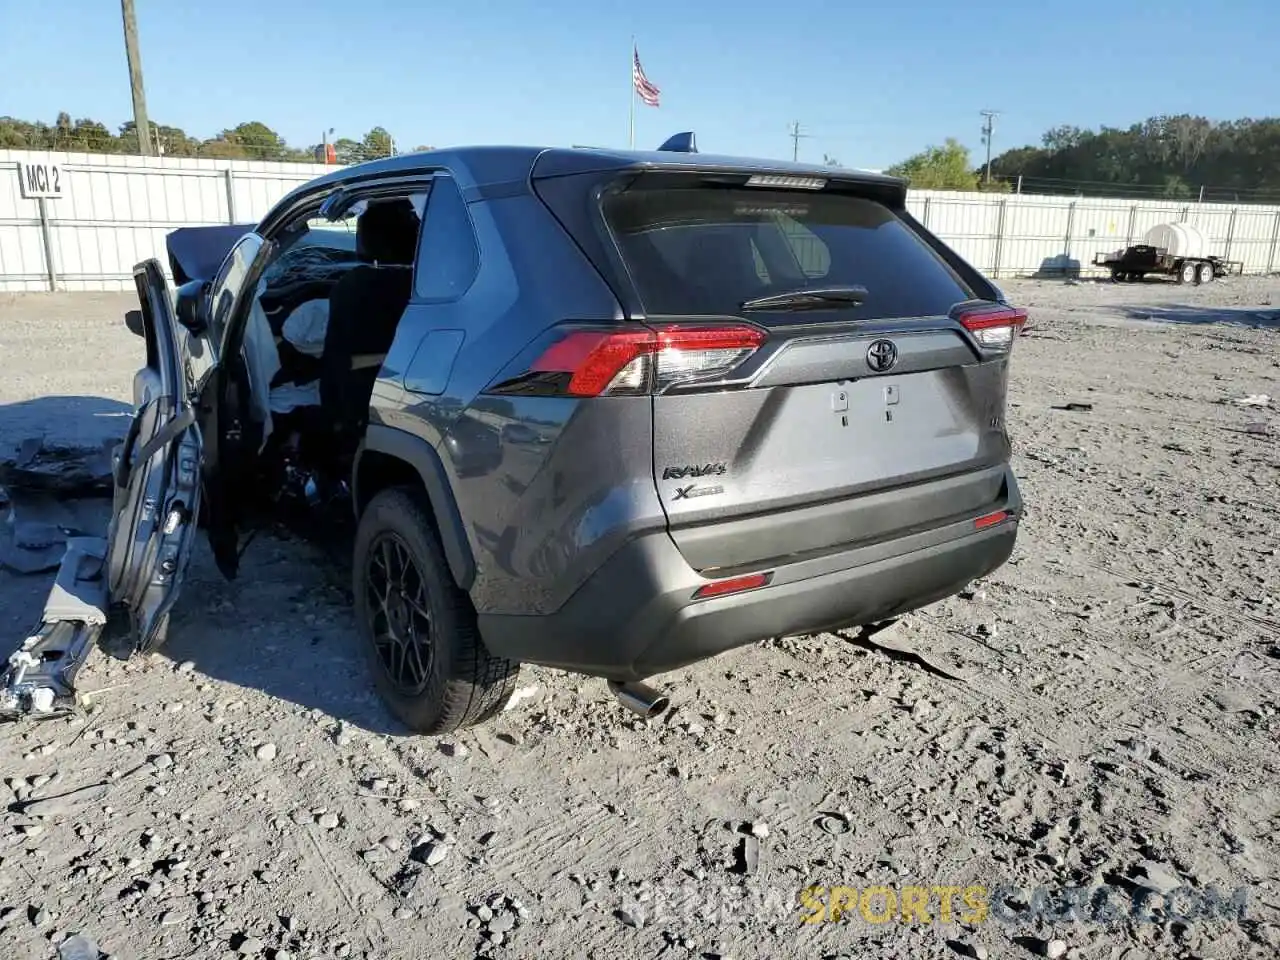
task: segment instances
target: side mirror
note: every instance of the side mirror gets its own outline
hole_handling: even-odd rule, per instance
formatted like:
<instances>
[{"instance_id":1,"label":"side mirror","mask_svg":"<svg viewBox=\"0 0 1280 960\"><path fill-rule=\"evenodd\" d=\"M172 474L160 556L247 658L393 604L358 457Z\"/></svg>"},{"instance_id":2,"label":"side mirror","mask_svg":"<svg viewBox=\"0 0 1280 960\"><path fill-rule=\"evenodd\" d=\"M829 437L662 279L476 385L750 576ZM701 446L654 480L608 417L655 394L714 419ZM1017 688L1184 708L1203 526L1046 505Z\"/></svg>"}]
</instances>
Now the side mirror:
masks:
<instances>
[{"instance_id":1,"label":"side mirror","mask_svg":"<svg viewBox=\"0 0 1280 960\"><path fill-rule=\"evenodd\" d=\"M127 311L125 314L125 324L128 330L135 335L141 338L145 338L145 328L143 314L140 309Z\"/></svg>"},{"instance_id":2,"label":"side mirror","mask_svg":"<svg viewBox=\"0 0 1280 960\"><path fill-rule=\"evenodd\" d=\"M204 331L206 327L204 304L208 284L200 280L194 280L181 285L176 292L175 312L178 323L192 334L198 334Z\"/></svg>"}]
</instances>

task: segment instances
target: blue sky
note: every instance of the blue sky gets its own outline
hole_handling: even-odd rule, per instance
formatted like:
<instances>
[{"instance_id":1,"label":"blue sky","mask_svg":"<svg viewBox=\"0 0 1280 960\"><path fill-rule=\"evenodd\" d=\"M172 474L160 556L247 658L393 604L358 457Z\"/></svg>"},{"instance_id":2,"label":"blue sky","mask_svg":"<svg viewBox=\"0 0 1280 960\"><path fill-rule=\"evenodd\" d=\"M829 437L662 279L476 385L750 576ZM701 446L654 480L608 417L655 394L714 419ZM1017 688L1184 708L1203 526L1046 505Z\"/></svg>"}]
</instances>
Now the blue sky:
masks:
<instances>
[{"instance_id":1,"label":"blue sky","mask_svg":"<svg viewBox=\"0 0 1280 960\"><path fill-rule=\"evenodd\" d=\"M1139 4L1109 4L1086 16L1087 4L918 1L906 3L649 0L630 3L578 0L477 0L433 5L400 0L136 0L150 117L205 138L241 121L262 120L298 147L318 142L327 127L356 138L376 123L387 127L401 146L494 143L627 145L630 37L634 32L648 77L663 90L661 108L636 107L636 146L654 148L670 133L693 128L704 152L789 157L788 123L797 119L812 138L801 141L801 159L835 156L847 165L878 169L952 135L980 154L980 108L999 108L995 150L1030 143L1055 124L1124 125L1156 113L1197 113L1220 119L1275 114L1280 4L1275 0L1165 1L1152 16ZM119 8L115 0L0 0L0 113L51 121L59 110L116 126L132 116Z\"/></svg>"}]
</instances>

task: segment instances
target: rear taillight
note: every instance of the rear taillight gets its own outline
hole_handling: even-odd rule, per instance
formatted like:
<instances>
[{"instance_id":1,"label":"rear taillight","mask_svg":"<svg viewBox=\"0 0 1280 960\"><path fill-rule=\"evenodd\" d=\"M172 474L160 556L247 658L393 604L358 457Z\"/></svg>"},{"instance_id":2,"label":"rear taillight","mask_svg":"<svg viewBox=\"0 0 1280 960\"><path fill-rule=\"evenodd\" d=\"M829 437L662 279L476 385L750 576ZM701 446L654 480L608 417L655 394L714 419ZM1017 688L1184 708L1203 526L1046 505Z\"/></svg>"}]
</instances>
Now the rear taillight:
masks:
<instances>
[{"instance_id":1,"label":"rear taillight","mask_svg":"<svg viewBox=\"0 0 1280 960\"><path fill-rule=\"evenodd\" d=\"M954 315L955 319L971 333L983 348L995 351L1008 351L1027 320L1027 312L1022 309L997 305L982 305L958 309Z\"/></svg>"},{"instance_id":2,"label":"rear taillight","mask_svg":"<svg viewBox=\"0 0 1280 960\"><path fill-rule=\"evenodd\" d=\"M718 379L730 373L757 350L766 338L764 331L750 325L699 326L676 324L620 330L569 330L531 363L526 373L495 387L498 392L535 392L587 397L660 393L673 386ZM527 390L534 382L543 389Z\"/></svg>"}]
</instances>

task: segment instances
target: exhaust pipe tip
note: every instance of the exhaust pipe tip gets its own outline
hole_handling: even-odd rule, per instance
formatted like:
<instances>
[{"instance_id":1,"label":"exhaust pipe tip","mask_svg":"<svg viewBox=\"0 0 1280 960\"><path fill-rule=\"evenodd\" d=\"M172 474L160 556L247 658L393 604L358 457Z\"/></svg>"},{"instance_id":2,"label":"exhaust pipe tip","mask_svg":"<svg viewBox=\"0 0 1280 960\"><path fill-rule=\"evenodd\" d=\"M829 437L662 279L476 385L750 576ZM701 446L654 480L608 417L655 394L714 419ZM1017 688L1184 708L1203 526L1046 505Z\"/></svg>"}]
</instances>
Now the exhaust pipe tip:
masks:
<instances>
[{"instance_id":1,"label":"exhaust pipe tip","mask_svg":"<svg viewBox=\"0 0 1280 960\"><path fill-rule=\"evenodd\" d=\"M667 697L643 683L624 683L610 680L608 684L609 689L623 707L647 720L659 716L669 708L670 702Z\"/></svg>"}]
</instances>

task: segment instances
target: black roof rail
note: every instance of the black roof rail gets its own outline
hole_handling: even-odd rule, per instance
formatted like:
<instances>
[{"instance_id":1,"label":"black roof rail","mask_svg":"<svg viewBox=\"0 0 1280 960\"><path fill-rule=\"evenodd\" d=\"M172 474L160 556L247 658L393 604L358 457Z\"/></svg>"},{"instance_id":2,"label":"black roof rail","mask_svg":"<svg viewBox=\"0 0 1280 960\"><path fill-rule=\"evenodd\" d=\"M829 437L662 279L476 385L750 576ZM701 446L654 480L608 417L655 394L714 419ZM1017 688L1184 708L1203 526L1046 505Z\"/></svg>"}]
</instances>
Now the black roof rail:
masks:
<instances>
[{"instance_id":1,"label":"black roof rail","mask_svg":"<svg viewBox=\"0 0 1280 960\"><path fill-rule=\"evenodd\" d=\"M675 134L663 143L659 148L659 152L698 153L695 135L693 131L688 131Z\"/></svg>"}]
</instances>

